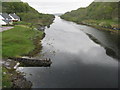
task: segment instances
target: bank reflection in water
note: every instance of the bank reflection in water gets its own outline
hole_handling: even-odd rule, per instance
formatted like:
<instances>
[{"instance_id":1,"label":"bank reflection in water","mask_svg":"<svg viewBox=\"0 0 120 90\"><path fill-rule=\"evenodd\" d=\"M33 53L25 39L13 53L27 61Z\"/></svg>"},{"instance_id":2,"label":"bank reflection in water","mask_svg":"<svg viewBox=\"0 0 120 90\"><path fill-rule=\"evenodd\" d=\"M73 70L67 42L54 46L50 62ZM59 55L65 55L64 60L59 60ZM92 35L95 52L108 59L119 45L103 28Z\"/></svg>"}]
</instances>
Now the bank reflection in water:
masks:
<instances>
[{"instance_id":1,"label":"bank reflection in water","mask_svg":"<svg viewBox=\"0 0 120 90\"><path fill-rule=\"evenodd\" d=\"M92 31L96 30L96 29L82 25L79 25L63 20L56 16L56 17L53 24L49 28L45 30L46 35L42 42L43 48L41 53L35 58L51 58L52 62L53 62L51 68L35 67L22 68L19 70L26 73L26 78L31 81L33 82L33 88L117 88L118 84L118 61L114 58L110 57L110 55L107 55L108 51L112 52L108 48L107 51L103 46L105 45L106 48L107 46L108 45L112 45L112 44L103 44L104 40L103 36L101 40L101 38L97 37L105 34L105 33L101 31L97 31L95 35L95 33L91 33ZM96 43L92 40L91 40L90 36L86 35L86 32L93 36L96 35L95 38L100 41L101 44L102 42L102 46L97 43ZM87 32L87 30L91 31L91 32ZM105 40L106 42L106 37ZM108 42L111 43L113 42Z\"/></svg>"}]
</instances>

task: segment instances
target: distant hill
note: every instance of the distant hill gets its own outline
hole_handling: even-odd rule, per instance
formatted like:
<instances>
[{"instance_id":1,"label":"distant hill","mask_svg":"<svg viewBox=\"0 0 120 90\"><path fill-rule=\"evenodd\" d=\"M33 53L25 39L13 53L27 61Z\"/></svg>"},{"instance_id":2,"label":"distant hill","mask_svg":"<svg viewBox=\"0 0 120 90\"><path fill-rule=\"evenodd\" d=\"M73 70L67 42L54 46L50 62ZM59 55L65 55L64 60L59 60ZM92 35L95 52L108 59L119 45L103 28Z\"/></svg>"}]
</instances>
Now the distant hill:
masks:
<instances>
[{"instance_id":1,"label":"distant hill","mask_svg":"<svg viewBox=\"0 0 120 90\"><path fill-rule=\"evenodd\" d=\"M120 23L119 21L120 17L119 18L120 14L117 12L120 12L120 9L117 8L120 7L120 4L117 2L95 2L91 3L88 7L84 8L80 8L76 10L74 10L70 12L68 12L61 16L61 18L62 18L66 20L72 21L80 24L85 24L94 26L98 26L110 28L118 29L120 28L118 24L119 23Z\"/></svg>"},{"instance_id":2,"label":"distant hill","mask_svg":"<svg viewBox=\"0 0 120 90\"><path fill-rule=\"evenodd\" d=\"M36 10L30 6L29 5L28 3L20 2L3 2L2 5L2 12L5 13L9 13L7 14L12 13L16 13L19 17L20 15L21 20L27 22L37 24L44 25L48 25L52 23L54 16L49 14L44 14L40 13Z\"/></svg>"}]
</instances>

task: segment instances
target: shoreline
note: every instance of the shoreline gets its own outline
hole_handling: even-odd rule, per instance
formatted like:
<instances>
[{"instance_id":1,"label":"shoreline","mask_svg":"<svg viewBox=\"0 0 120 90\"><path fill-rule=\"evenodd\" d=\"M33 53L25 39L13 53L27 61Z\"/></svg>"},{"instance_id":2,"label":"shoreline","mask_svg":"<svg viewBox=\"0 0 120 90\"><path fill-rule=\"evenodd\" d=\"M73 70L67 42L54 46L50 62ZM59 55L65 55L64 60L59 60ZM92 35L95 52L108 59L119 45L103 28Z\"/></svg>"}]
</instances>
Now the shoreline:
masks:
<instances>
[{"instance_id":1,"label":"shoreline","mask_svg":"<svg viewBox=\"0 0 120 90\"><path fill-rule=\"evenodd\" d=\"M10 77L10 82L12 85L11 89L12 88L31 88L32 86L32 82L28 81L27 80L21 72L18 72L16 71L17 69L18 68L14 69L14 66L16 66L18 62L17 62L13 60L12 60L9 62L9 66L2 65L4 66L2 66L5 70L6 68L7 73L11 75L12 76L8 76ZM41 50L42 48L42 44L40 43L43 38L45 37L45 33L43 31L42 38L40 36L36 36L33 40L33 44L35 45L35 49L34 47L33 51L31 51L27 54L24 56L32 57L36 56ZM8 62L9 59L5 60L2 60L6 62L4 63ZM7 87L2 87L5 88ZM11 65L12 63L12 67Z\"/></svg>"},{"instance_id":2,"label":"shoreline","mask_svg":"<svg viewBox=\"0 0 120 90\"><path fill-rule=\"evenodd\" d=\"M99 26L89 25L85 24L83 25L89 26L95 28L99 30L107 31L114 34L119 34L120 36L120 30L110 29L111 28L106 28Z\"/></svg>"},{"instance_id":3,"label":"shoreline","mask_svg":"<svg viewBox=\"0 0 120 90\"><path fill-rule=\"evenodd\" d=\"M78 23L74 21L68 20L61 17L60 18L67 21L73 22L80 25L84 25L95 28L99 30L102 30L107 31L114 34L119 34L120 36L120 30L111 29L109 28L105 28L100 26L90 25L83 23Z\"/></svg>"},{"instance_id":4,"label":"shoreline","mask_svg":"<svg viewBox=\"0 0 120 90\"><path fill-rule=\"evenodd\" d=\"M5 69L1 72L5 75L4 76L2 80L4 88L31 88L31 82L27 81L22 74L16 71L19 66L19 65L16 64L20 63L13 60L8 58L10 58L27 56L29 57L33 57L37 55L42 49L42 45L41 41L45 36L44 30L43 30L40 28L48 27L52 24L55 17L51 14L47 14L41 13L36 10L26 3L22 2L21 3L17 3L17 6L15 5L16 3L12 2L10 3L3 3L2 6L4 9L4 13L10 14L11 12L16 14L20 19L21 20L17 22L13 22L13 27L15 27L11 29L6 31L4 29L3 33L1 30L0 32L3 36L2 37L2 57L2 68ZM12 67L16 67L15 69ZM28 83L27 85L25 84ZM13 7L15 8L12 8ZM33 13L35 14L32 14ZM7 65L4 65L5 64ZM10 66L11 65L13 66ZM10 68L11 67L13 68ZM14 86L11 86L12 85Z\"/></svg>"},{"instance_id":5,"label":"shoreline","mask_svg":"<svg viewBox=\"0 0 120 90\"><path fill-rule=\"evenodd\" d=\"M2 87L3 89L8 88L31 88L32 86L32 82L28 81L24 76L21 71L20 73L19 71L18 73L17 68L13 68L17 65L18 62L16 62L12 60L11 61L7 60L6 62L10 64L8 65L5 64L5 62L2 66L3 71L4 69L3 73L4 75L2 76L5 76L9 78L9 81L7 78L5 82L4 80L4 83L9 83L9 87L4 85L2 85Z\"/></svg>"},{"instance_id":6,"label":"shoreline","mask_svg":"<svg viewBox=\"0 0 120 90\"><path fill-rule=\"evenodd\" d=\"M35 48L26 55L24 56L32 57L36 57L34 56L38 55L39 52L41 52L42 46L41 41L45 36L45 32L43 32L42 37L42 39L40 36L36 36L33 40L33 45L34 43Z\"/></svg>"},{"instance_id":7,"label":"shoreline","mask_svg":"<svg viewBox=\"0 0 120 90\"><path fill-rule=\"evenodd\" d=\"M7 82L13 85L9 88L31 88L32 86L32 82L28 81L27 80L21 72L16 71L17 69L18 68L14 69L14 68L17 64L19 62L17 62L13 60L11 60L7 58L3 58L3 60L1 60L5 63L3 63L2 68L5 69L6 72L3 71L3 74L4 72L6 76L10 78L10 81ZM41 41L45 36L45 32L44 31L40 31L41 32L42 32L41 36L39 35L38 35L34 37L33 37L31 41L32 41L34 45L34 49L27 54L25 55L20 55L20 57L25 56L32 57L36 56L40 51L41 53L42 46ZM6 63L9 63L7 67L7 65L3 65ZM3 88L8 88L6 86L4 87L3 85ZM38 32L39 32L39 30L37 30ZM10 75L7 75L8 74Z\"/></svg>"}]
</instances>

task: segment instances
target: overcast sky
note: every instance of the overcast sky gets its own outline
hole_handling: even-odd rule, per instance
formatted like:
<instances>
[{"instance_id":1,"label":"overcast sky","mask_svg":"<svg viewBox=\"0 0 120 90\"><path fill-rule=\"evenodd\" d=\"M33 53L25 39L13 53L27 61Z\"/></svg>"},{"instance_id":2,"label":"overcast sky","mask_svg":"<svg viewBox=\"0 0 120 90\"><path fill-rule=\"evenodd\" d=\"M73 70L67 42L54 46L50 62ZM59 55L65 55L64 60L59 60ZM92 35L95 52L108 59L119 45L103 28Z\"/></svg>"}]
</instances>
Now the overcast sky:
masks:
<instances>
[{"instance_id":1,"label":"overcast sky","mask_svg":"<svg viewBox=\"0 0 120 90\"><path fill-rule=\"evenodd\" d=\"M24 2L28 2L30 6L31 6L37 10L42 13L48 13L52 14L59 13L63 13L73 10L77 9L81 7L86 7L87 6L95 0L21 0Z\"/></svg>"}]
</instances>

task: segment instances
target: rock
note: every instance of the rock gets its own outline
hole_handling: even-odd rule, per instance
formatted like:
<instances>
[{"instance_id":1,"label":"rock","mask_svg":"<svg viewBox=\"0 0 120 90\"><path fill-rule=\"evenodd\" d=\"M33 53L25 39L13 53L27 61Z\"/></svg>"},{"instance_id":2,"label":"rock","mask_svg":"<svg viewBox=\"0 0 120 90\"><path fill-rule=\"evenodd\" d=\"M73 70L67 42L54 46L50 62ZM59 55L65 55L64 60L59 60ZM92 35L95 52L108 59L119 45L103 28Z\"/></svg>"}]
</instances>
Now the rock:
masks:
<instances>
[{"instance_id":1,"label":"rock","mask_svg":"<svg viewBox=\"0 0 120 90\"><path fill-rule=\"evenodd\" d=\"M31 88L32 84L31 82L26 80L26 79L23 78L23 79L20 78L14 81L14 88Z\"/></svg>"},{"instance_id":2,"label":"rock","mask_svg":"<svg viewBox=\"0 0 120 90\"><path fill-rule=\"evenodd\" d=\"M8 74L5 72L3 72L3 74Z\"/></svg>"}]
</instances>

